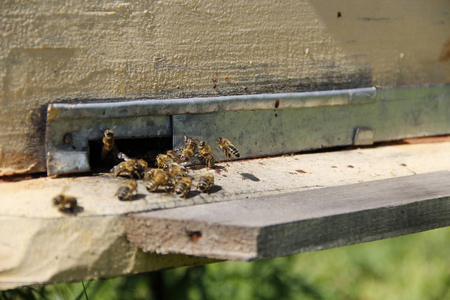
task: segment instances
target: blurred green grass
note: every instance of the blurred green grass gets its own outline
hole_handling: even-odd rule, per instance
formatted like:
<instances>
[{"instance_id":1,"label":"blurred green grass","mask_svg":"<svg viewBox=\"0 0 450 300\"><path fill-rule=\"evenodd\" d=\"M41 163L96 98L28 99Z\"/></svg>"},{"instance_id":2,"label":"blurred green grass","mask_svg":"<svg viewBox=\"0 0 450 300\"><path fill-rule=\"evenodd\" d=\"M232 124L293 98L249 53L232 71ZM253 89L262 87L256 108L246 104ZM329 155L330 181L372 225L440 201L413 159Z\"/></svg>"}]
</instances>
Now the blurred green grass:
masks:
<instances>
[{"instance_id":1,"label":"blurred green grass","mask_svg":"<svg viewBox=\"0 0 450 300\"><path fill-rule=\"evenodd\" d=\"M427 299L450 300L450 227L415 234L362 244L254 262L224 262L201 266L180 268L113 279L85 282L86 293L90 299L234 299L337 299L386 300L395 299L422 300ZM82 283L71 283L42 286L26 287L0 293L0 299L86 299Z\"/></svg>"}]
</instances>

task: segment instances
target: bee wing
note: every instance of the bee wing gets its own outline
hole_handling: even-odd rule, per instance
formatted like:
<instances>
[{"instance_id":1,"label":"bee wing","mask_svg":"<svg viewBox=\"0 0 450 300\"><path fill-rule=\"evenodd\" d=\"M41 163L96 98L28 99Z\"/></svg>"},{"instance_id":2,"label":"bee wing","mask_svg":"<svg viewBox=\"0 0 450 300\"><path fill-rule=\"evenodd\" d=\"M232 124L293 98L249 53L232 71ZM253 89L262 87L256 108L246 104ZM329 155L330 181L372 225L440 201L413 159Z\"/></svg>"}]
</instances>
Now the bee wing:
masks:
<instances>
[{"instance_id":1,"label":"bee wing","mask_svg":"<svg viewBox=\"0 0 450 300\"><path fill-rule=\"evenodd\" d=\"M121 152L119 152L118 154L117 152L117 157L121 160L125 161L129 161L130 159L125 153Z\"/></svg>"},{"instance_id":2,"label":"bee wing","mask_svg":"<svg viewBox=\"0 0 450 300\"><path fill-rule=\"evenodd\" d=\"M115 172L119 169L119 165L121 164L118 164L116 165L112 168L111 168L109 172L112 173L117 173Z\"/></svg>"}]
</instances>

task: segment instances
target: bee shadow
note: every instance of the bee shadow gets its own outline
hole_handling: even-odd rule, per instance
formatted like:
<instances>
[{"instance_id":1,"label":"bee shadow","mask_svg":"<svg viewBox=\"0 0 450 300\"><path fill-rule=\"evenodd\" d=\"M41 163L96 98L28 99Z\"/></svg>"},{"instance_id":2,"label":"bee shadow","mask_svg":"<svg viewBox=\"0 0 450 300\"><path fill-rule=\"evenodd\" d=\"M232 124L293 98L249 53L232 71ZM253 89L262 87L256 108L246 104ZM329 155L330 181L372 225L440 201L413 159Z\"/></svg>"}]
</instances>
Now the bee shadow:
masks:
<instances>
[{"instance_id":1,"label":"bee shadow","mask_svg":"<svg viewBox=\"0 0 450 300\"><path fill-rule=\"evenodd\" d=\"M217 170L223 170L226 168L223 166L215 165L210 169Z\"/></svg>"},{"instance_id":2,"label":"bee shadow","mask_svg":"<svg viewBox=\"0 0 450 300\"><path fill-rule=\"evenodd\" d=\"M209 193L212 194L214 194L221 191L222 189L223 191L222 186L218 185L216 185L212 186L209 190Z\"/></svg>"},{"instance_id":3,"label":"bee shadow","mask_svg":"<svg viewBox=\"0 0 450 300\"><path fill-rule=\"evenodd\" d=\"M134 195L131 201L135 201L145 199L146 195L144 194L137 194L135 195Z\"/></svg>"},{"instance_id":4,"label":"bee shadow","mask_svg":"<svg viewBox=\"0 0 450 300\"><path fill-rule=\"evenodd\" d=\"M196 190L191 190L187 195L186 199L188 199L192 198L201 194L201 192Z\"/></svg>"},{"instance_id":5,"label":"bee shadow","mask_svg":"<svg viewBox=\"0 0 450 300\"><path fill-rule=\"evenodd\" d=\"M133 195L131 199L124 199L122 200L117 197L116 198L121 202L128 202L137 201L145 198L146 195L144 194L136 194L134 195Z\"/></svg>"},{"instance_id":6,"label":"bee shadow","mask_svg":"<svg viewBox=\"0 0 450 300\"><path fill-rule=\"evenodd\" d=\"M204 169L207 167L203 164L198 164L194 165L191 165L190 164L189 169L196 170Z\"/></svg>"},{"instance_id":7,"label":"bee shadow","mask_svg":"<svg viewBox=\"0 0 450 300\"><path fill-rule=\"evenodd\" d=\"M145 195L158 194L165 194L170 195L172 192L172 190L168 190L170 191L168 192L167 193L165 189L156 189L158 190L148 191L149 192Z\"/></svg>"},{"instance_id":8,"label":"bee shadow","mask_svg":"<svg viewBox=\"0 0 450 300\"><path fill-rule=\"evenodd\" d=\"M212 194L216 193L222 190L222 186L216 185L212 186L209 190L209 193ZM201 192L197 190L196 192L199 194L203 193L202 192ZM208 194L206 193L204 193L204 194Z\"/></svg>"},{"instance_id":9,"label":"bee shadow","mask_svg":"<svg viewBox=\"0 0 450 300\"><path fill-rule=\"evenodd\" d=\"M222 190L223 189L222 186L216 185L214 185L214 186L210 188L210 193L213 194L218 192Z\"/></svg>"},{"instance_id":10,"label":"bee shadow","mask_svg":"<svg viewBox=\"0 0 450 300\"><path fill-rule=\"evenodd\" d=\"M260 181L260 179L254 175L250 173L240 173L240 176L241 174L243 180L247 180L248 179L252 181L256 182Z\"/></svg>"},{"instance_id":11,"label":"bee shadow","mask_svg":"<svg viewBox=\"0 0 450 300\"><path fill-rule=\"evenodd\" d=\"M60 210L60 212L66 215L72 215L76 216L77 214L82 212L84 211L84 207L80 206L76 206L75 208L66 208L62 210Z\"/></svg>"}]
</instances>

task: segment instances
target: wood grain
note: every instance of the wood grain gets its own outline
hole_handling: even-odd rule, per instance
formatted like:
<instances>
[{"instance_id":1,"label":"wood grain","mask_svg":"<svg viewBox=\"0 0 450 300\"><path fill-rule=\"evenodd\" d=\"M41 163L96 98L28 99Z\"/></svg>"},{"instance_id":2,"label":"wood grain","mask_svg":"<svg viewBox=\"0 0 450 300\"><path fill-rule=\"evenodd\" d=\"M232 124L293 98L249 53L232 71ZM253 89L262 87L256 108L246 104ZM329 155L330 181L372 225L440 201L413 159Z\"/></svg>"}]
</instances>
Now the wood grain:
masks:
<instances>
[{"instance_id":1,"label":"wood grain","mask_svg":"<svg viewBox=\"0 0 450 300\"><path fill-rule=\"evenodd\" d=\"M408 234L450 225L450 171L437 172L362 183L300 192L286 193L255 198L129 215L126 227L128 241L146 251L154 251L158 253L178 253L222 259L251 260L275 257L365 242ZM196 239L192 238L192 232L196 232Z\"/></svg>"},{"instance_id":2,"label":"wood grain","mask_svg":"<svg viewBox=\"0 0 450 300\"><path fill-rule=\"evenodd\" d=\"M4 2L0 11L2 39L0 47L0 146L0 174L8 174L45 171L45 108L48 103L55 102L101 101L116 99L165 98L327 90L373 86L392 87L449 83L450 77L450 65L448 61L448 26L450 19L450 5L447 0L381 1L374 2L309 0L276 2L267 0L241 0L212 3L206 0L154 1L150 2L141 0L129 2L106 1L90 4L72 0L49 5L43 0L37 0L18 5L14 2Z\"/></svg>"},{"instance_id":3,"label":"wood grain","mask_svg":"<svg viewBox=\"0 0 450 300\"><path fill-rule=\"evenodd\" d=\"M106 174L93 176L49 178L31 176L0 178L0 255L0 290L25 285L112 277L188 265L213 262L209 259L183 255L158 255L153 252L144 253L129 243L125 235L134 234L141 244L145 238L163 253L172 244L186 252L206 256L212 255L240 259L251 259L258 255L262 256L266 250L257 248L258 243L266 246L271 255L285 255L287 252L277 253L280 244L288 250L298 251L300 240L314 235L307 230L315 231L314 222L323 222L322 229L328 222L326 215L331 215L337 224L348 224L332 215L345 199L307 198L298 192L310 191L337 186L341 186L390 178L450 170L450 142L422 144L406 144L354 149L343 151L314 153L219 163L214 173L216 186L210 195L193 190L186 200L181 197L161 191L157 193L148 193L142 181L138 182L138 192L132 201L119 201L114 194L125 179ZM174 219L169 216L164 219L138 219L152 230L137 224L130 229L130 214L166 209L168 213L180 214L178 208L192 205L201 206L201 210L194 210L183 219ZM420 210L413 214L407 209L408 226L412 227L415 222L422 222L419 216L424 212L428 216L448 218L448 200L438 209L428 207L419 201ZM77 198L79 207L76 214L62 213L52 205L52 198L64 190L66 194ZM259 230L256 221L272 220L273 225ZM294 217L289 223L295 230L287 230L282 221L289 216ZM204 173L205 168L191 171L195 179ZM219 206L203 204L231 201L229 205ZM362 193L359 206L369 208ZM319 235L336 234L328 229L323 229ZM426 194L437 189L432 185L428 184ZM342 229L344 239L352 227ZM374 225L387 226L385 221L380 223L374 218ZM310 225L303 218L313 215ZM343 221L353 216L341 214ZM445 175L435 180L445 182ZM248 225L236 223L247 219ZM300 229L309 235L296 234ZM290 231L295 237L287 236ZM319 214L314 218L313 211ZM395 204L393 214L397 213ZM300 221L295 223L296 215Z\"/></svg>"}]
</instances>

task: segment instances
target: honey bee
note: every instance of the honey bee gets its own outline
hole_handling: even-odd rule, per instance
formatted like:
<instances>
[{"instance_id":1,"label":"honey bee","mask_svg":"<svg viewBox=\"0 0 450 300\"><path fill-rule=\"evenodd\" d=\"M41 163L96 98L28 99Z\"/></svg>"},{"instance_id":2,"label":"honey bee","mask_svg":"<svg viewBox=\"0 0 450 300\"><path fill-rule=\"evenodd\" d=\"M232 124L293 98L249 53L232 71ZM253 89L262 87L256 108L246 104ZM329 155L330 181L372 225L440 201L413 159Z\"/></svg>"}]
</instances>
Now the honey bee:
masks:
<instances>
[{"instance_id":1,"label":"honey bee","mask_svg":"<svg viewBox=\"0 0 450 300\"><path fill-rule=\"evenodd\" d=\"M115 195L117 196L119 200L123 201L126 200L131 201L133 196L136 192L137 188L137 184L136 181L132 180L129 180L125 182L125 184L120 187L119 188L116 193Z\"/></svg>"},{"instance_id":2,"label":"honey bee","mask_svg":"<svg viewBox=\"0 0 450 300\"><path fill-rule=\"evenodd\" d=\"M239 152L233 144L228 140L222 137L219 137L216 141L216 142L219 147L224 153L227 159L230 159L231 155L232 156L239 158L240 157L240 153Z\"/></svg>"},{"instance_id":3,"label":"honey bee","mask_svg":"<svg viewBox=\"0 0 450 300\"><path fill-rule=\"evenodd\" d=\"M133 161L137 163L139 168L144 169L148 167L148 163L143 159L137 159L128 157L125 153L121 152L120 151L117 155L118 158L124 161Z\"/></svg>"},{"instance_id":4,"label":"honey bee","mask_svg":"<svg viewBox=\"0 0 450 300\"><path fill-rule=\"evenodd\" d=\"M187 194L190 192L191 188L192 179L189 177L183 177L179 179L174 188L177 195L182 195L185 200L187 198Z\"/></svg>"},{"instance_id":5,"label":"honey bee","mask_svg":"<svg viewBox=\"0 0 450 300\"><path fill-rule=\"evenodd\" d=\"M215 159L211 151L211 147L204 141L200 141L198 145L199 155L200 157L204 159L208 168L212 168L213 167L215 163Z\"/></svg>"},{"instance_id":6,"label":"honey bee","mask_svg":"<svg viewBox=\"0 0 450 300\"><path fill-rule=\"evenodd\" d=\"M168 193L172 186L172 183L170 179L171 179L168 173L163 170L158 169L162 171L156 171L153 177L147 179L145 183L146 188L149 192L156 191L159 186L164 186L165 188L166 193Z\"/></svg>"},{"instance_id":7,"label":"honey bee","mask_svg":"<svg viewBox=\"0 0 450 300\"><path fill-rule=\"evenodd\" d=\"M153 177L159 172L165 171L163 170L165 169L157 168L147 168L144 174L144 178L145 180L149 179Z\"/></svg>"},{"instance_id":8,"label":"honey bee","mask_svg":"<svg viewBox=\"0 0 450 300\"><path fill-rule=\"evenodd\" d=\"M113 172L115 177L119 176L126 176L132 178L143 178L148 165L146 161L142 159L135 159L127 158L127 160L120 163L111 169L110 171L112 174Z\"/></svg>"},{"instance_id":9,"label":"honey bee","mask_svg":"<svg viewBox=\"0 0 450 300\"><path fill-rule=\"evenodd\" d=\"M106 160L109 154L110 155L116 160L117 155L116 157L118 151L115 143L114 132L108 129L104 132L104 136L102 140L103 142L103 146L101 154L101 158L102 160Z\"/></svg>"},{"instance_id":10,"label":"honey bee","mask_svg":"<svg viewBox=\"0 0 450 300\"><path fill-rule=\"evenodd\" d=\"M53 198L53 205L57 207L59 211L65 212L69 211L73 213L74 212L76 207L77 207L77 200L75 197L66 195L64 194L65 190L64 188L63 190L60 194Z\"/></svg>"},{"instance_id":11,"label":"honey bee","mask_svg":"<svg viewBox=\"0 0 450 300\"><path fill-rule=\"evenodd\" d=\"M197 143L194 138L187 138L187 136L184 136L185 143L185 147L182 150L182 154L181 152L180 159L183 161L187 161L194 156L195 153L197 149Z\"/></svg>"},{"instance_id":12,"label":"honey bee","mask_svg":"<svg viewBox=\"0 0 450 300\"><path fill-rule=\"evenodd\" d=\"M177 182L180 178L185 177L187 177L187 172L186 168L175 163L172 163L168 168L167 170L173 181Z\"/></svg>"},{"instance_id":13,"label":"honey bee","mask_svg":"<svg viewBox=\"0 0 450 300\"><path fill-rule=\"evenodd\" d=\"M200 177L197 187L197 191L198 190L202 192L206 192L209 196L211 187L214 185L214 177L211 173L207 173Z\"/></svg>"},{"instance_id":14,"label":"honey bee","mask_svg":"<svg viewBox=\"0 0 450 300\"><path fill-rule=\"evenodd\" d=\"M167 168L168 164L172 163L173 161L171 157L167 155L163 154L159 154L156 158L156 163L159 169L160 168Z\"/></svg>"},{"instance_id":15,"label":"honey bee","mask_svg":"<svg viewBox=\"0 0 450 300\"><path fill-rule=\"evenodd\" d=\"M175 163L180 163L181 161L181 160L180 156L175 153L176 152L172 150L168 150L166 153L166 155L170 157Z\"/></svg>"}]
</instances>

